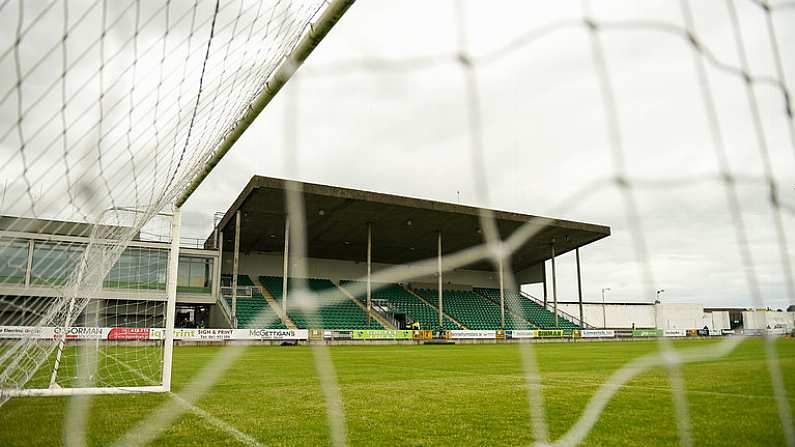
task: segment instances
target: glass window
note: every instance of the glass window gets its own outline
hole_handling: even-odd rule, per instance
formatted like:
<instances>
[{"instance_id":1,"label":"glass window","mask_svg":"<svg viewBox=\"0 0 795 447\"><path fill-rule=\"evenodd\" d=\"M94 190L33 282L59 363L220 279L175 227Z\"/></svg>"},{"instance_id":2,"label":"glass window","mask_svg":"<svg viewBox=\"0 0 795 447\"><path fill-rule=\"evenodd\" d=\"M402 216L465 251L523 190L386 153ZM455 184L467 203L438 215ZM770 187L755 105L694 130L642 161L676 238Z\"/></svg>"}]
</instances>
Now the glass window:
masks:
<instances>
[{"instance_id":1,"label":"glass window","mask_svg":"<svg viewBox=\"0 0 795 447\"><path fill-rule=\"evenodd\" d=\"M15 239L0 239L0 284L24 284L26 275L29 244L27 240Z\"/></svg>"},{"instance_id":2,"label":"glass window","mask_svg":"<svg viewBox=\"0 0 795 447\"><path fill-rule=\"evenodd\" d=\"M180 257L179 263L177 287L178 291L188 293L212 293L212 282L213 262L213 258L189 257Z\"/></svg>"},{"instance_id":3,"label":"glass window","mask_svg":"<svg viewBox=\"0 0 795 447\"><path fill-rule=\"evenodd\" d=\"M47 242L37 242L34 244L33 259L31 271L31 284L36 285L42 285L57 286L64 285L71 276L76 270L84 248L82 244Z\"/></svg>"},{"instance_id":4,"label":"glass window","mask_svg":"<svg viewBox=\"0 0 795 447\"><path fill-rule=\"evenodd\" d=\"M168 258L167 250L135 247L129 247L122 254L107 275L104 286L110 288L164 290Z\"/></svg>"}]
</instances>

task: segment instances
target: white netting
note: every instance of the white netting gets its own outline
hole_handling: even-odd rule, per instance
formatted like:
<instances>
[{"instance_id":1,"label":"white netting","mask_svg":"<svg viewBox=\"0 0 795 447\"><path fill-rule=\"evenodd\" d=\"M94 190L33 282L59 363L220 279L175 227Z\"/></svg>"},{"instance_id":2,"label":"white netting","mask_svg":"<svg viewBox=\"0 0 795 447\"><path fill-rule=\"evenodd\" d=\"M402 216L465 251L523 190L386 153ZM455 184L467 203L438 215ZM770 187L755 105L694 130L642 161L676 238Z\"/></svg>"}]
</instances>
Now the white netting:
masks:
<instances>
[{"instance_id":1,"label":"white netting","mask_svg":"<svg viewBox=\"0 0 795 447\"><path fill-rule=\"evenodd\" d=\"M134 239L145 239L145 230L157 213L171 205L264 88L270 77L308 31L311 21L324 6L323 0L292 1L188 2L103 1L0 2L0 73L0 142L4 224L1 250L14 260L4 267L2 284L19 286L22 298L8 296L0 324L63 328L72 325L100 326L163 327L166 251L128 243ZM44 362L60 357L60 343L27 338L4 346L0 359L0 389L23 387ZM83 386L124 386L142 381L160 383L160 349L130 349L129 355L117 352L115 359L103 360L106 350L98 349L99 369L126 368L144 376L142 380L120 372L84 378ZM108 287L122 290L117 299L96 300L96 309L88 304ZM28 251L33 263L31 275L26 273ZM57 235L49 240L37 240L35 235ZM150 232L168 233L168 229L150 228ZM146 295L137 301L135 293ZM70 378L79 374L58 374Z\"/></svg>"},{"instance_id":2,"label":"white netting","mask_svg":"<svg viewBox=\"0 0 795 447\"><path fill-rule=\"evenodd\" d=\"M421 87L417 109L432 104L445 111L463 109L449 138L466 149L461 157L434 158L433 153L414 165L428 178L437 179L441 170L471 163L471 188L480 205L487 207L503 173L487 175L490 135L519 133L517 146L535 155L539 169L566 169L543 162L579 131L597 140L598 157L581 147L583 163L594 166L584 179L550 195L554 212L568 212L598 192L611 191L618 197L611 212L622 216L629 256L623 267L637 272L636 291L651 297L659 285L643 216L654 203L644 203L644 191L712 184L725 199L724 226L731 230L727 239L741 265L731 275L741 277L755 308L766 305L756 256L748 240L764 228L774 249L762 251L774 264L785 297L795 296L786 225L793 212L792 202L782 199L783 185L791 183L795 137L788 68L775 18L795 11L792 2L734 1L710 3L683 1L659 17L628 7L628 14L593 8L590 1L493 45L478 42L470 29L482 16L468 13L459 1L446 14L454 43L449 52L408 58L368 57L309 67L304 88L314 88L313 79L352 76L345 88L332 87L348 96L354 86L384 93L386 108L358 107L363 119L393 112L394 104L411 96L388 80L364 81L379 76L398 78L426 70L434 72L434 82ZM75 277L74 267L65 268L64 295L44 305L53 321L39 319L33 325L63 325L74 297L94 293L134 233L174 199L262 87L274 67L295 42L320 4L207 3L166 4L96 2L82 6L58 1L23 10L11 1L0 4L5 33L0 62L6 85L0 92L3 121L2 145L10 160L3 165L14 215L37 217L72 218L127 227L94 228L102 237L119 241L109 249L95 243L96 255L72 257L84 276ZM673 42L676 61L686 60L689 77L674 86L687 91L696 118L670 132L705 131L688 143L706 156L667 161L664 146L645 152L646 138L623 125L621 105L631 101L621 89L633 77L611 64L623 51L640 53ZM580 417L560 439L549 439L542 381L532 345L522 345L522 367L527 383L533 438L540 444L576 445L585 439L619 388L651 367L664 366L670 379L679 439L685 446L693 443L681 364L713 359L730 353L742 340L738 336L708 347L678 352L663 338L657 352L636 359L614 373L589 401ZM177 400L170 400L135 426L121 442L140 445L154 439L186 410L213 419L193 406L244 352L242 348L227 347L187 384ZM513 58L554 38L559 44L515 65L530 65L536 78L511 81L533 88L529 103L551 90L552 102L565 95L573 111L588 101L588 117L561 112L525 134L516 130L546 111L515 105L512 91L489 89L508 80L488 77L488 70L511 73ZM500 242L491 213L482 213L484 244L444 256L446 272L486 258L498 264L539 231L529 224ZM440 137L434 123L416 123L410 111L373 129L334 157L366 159L361 144L392 144L397 120L401 147ZM347 443L340 390L328 351L322 345L313 350L334 445ZM342 97L302 114L297 96L289 103L285 141L288 177L299 175L299 132L332 116ZM1 357L3 386L21 386L32 372L58 345L22 341ZM307 277L305 221L300 187L286 193L293 254L299 261L294 277ZM777 413L786 443L795 445L790 408L774 343L767 343L766 355ZM7 284L24 282L25 244L17 238L5 242ZM737 10L752 16L755 47L765 47L769 57L765 69L752 68ZM642 69L651 98L665 97L667 86L656 84L656 72L669 68L655 59ZM748 111L742 120L721 122L719 96L732 93L744 102L723 104ZM441 79L463 85L453 102L432 98ZM408 279L402 266L376 272L373 283L395 283ZM52 33L32 25L57 13L67 32ZM436 258L413 264L413 275L431 275L437 270ZM114 219L123 205L145 210L129 222ZM292 300L312 308L316 303L300 285ZM516 112L491 121L490 113L506 102ZM770 144L763 116L775 119L776 145ZM746 127L739 144L727 142L734 127ZM635 169L638 157L657 160L660 165ZM215 420L216 424L249 444L251 438ZM85 54L70 47L81 31ZM588 81L556 78L587 71ZM575 54L557 66L561 47ZM697 22L706 16L717 17L708 30ZM488 8L478 12L506 14L506 9ZM526 17L518 13L515 26L525 26ZM95 70L88 63L72 64L78 60L95 60ZM630 45L641 34L641 50ZM515 180L521 181L532 172L521 171ZM357 125L349 116L340 127ZM762 88L766 97L764 108L758 97ZM768 219L755 220L754 212L763 213ZM149 267L134 268L146 277ZM9 360L27 363L7 367ZM70 252L65 241L57 249ZM83 71L72 79L77 64ZM114 210L99 220L104 209Z\"/></svg>"}]
</instances>

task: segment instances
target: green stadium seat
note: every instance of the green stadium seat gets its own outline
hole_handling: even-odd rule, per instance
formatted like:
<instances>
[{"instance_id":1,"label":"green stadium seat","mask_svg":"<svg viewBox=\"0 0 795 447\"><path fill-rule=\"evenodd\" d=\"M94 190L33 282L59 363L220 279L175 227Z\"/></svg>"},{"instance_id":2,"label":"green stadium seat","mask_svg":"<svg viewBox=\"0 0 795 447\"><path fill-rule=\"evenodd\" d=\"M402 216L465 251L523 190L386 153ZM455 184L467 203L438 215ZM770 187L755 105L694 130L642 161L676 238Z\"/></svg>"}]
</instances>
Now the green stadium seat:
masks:
<instances>
[{"instance_id":1,"label":"green stadium seat","mask_svg":"<svg viewBox=\"0 0 795 447\"><path fill-rule=\"evenodd\" d=\"M272 308L248 275L238 275L238 283L239 287L251 287L252 292L251 297L245 296L237 296L236 314L238 322L238 328L245 329L287 329L280 317ZM231 275L222 275L222 280L224 284L231 284ZM231 298L225 298L230 307L232 306Z\"/></svg>"},{"instance_id":2,"label":"green stadium seat","mask_svg":"<svg viewBox=\"0 0 795 447\"><path fill-rule=\"evenodd\" d=\"M419 322L421 329L432 330L440 330L439 321L438 310L424 302L398 284L372 284L371 298L376 299L387 300L391 306L397 310L405 313L408 320ZM448 330L460 329L460 327L448 318L445 318L443 329ZM350 285L364 288L364 282L346 281L342 281L341 286ZM366 302L366 294L361 294L356 297L362 302Z\"/></svg>"},{"instance_id":3,"label":"green stadium seat","mask_svg":"<svg viewBox=\"0 0 795 447\"><path fill-rule=\"evenodd\" d=\"M290 305L289 294L288 295L288 315L298 328L307 329L383 329L382 325L376 320L372 319L368 327L366 312L341 291L337 287L333 282L327 279L310 278L306 280L306 285L310 292L323 292L324 299L321 295L311 294L315 299L319 300L314 314L306 309L300 309ZM261 276L259 278L262 284L275 299L280 302L283 295L283 277ZM292 278L288 280L288 291L294 290L295 282Z\"/></svg>"},{"instance_id":4,"label":"green stadium seat","mask_svg":"<svg viewBox=\"0 0 795 447\"><path fill-rule=\"evenodd\" d=\"M563 317L559 317L558 326L556 326L554 313L533 301L512 290L505 289L504 294L506 309L510 307L512 311L520 314L534 325L543 329L563 329L565 333L569 333L575 329L580 329L581 327L575 323ZM476 293L497 305L500 295L499 289L489 288L474 288Z\"/></svg>"},{"instance_id":5,"label":"green stadium seat","mask_svg":"<svg viewBox=\"0 0 795 447\"><path fill-rule=\"evenodd\" d=\"M532 326L526 321L505 310L505 328L500 327L500 307L490 300L473 291L463 290L445 290L443 292L443 311L470 329L481 330L510 329L526 329ZM426 300L433 302L438 301L438 291L434 289L426 289L422 288L415 291Z\"/></svg>"}]
</instances>

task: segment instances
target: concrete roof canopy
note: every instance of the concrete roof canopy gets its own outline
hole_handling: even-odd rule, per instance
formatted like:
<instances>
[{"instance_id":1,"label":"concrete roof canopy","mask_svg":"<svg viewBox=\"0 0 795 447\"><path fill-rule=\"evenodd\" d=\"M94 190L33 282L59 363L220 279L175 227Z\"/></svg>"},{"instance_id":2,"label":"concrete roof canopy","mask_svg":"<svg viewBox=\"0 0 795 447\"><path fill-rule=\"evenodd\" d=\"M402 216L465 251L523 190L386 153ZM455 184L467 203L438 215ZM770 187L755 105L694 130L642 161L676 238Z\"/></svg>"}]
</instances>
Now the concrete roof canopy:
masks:
<instances>
[{"instance_id":1,"label":"concrete roof canopy","mask_svg":"<svg viewBox=\"0 0 795 447\"><path fill-rule=\"evenodd\" d=\"M223 233L225 251L234 247L235 213L241 211L240 251L244 253L257 252L283 252L286 213L285 190L302 186L305 211L308 257L358 261L366 260L367 224L372 224L372 260L377 263L404 264L437 257L437 232L442 231L443 254L453 253L482 244L484 240L480 223L481 208L380 193L258 176L253 176L217 226ZM551 258L551 241L555 241L556 254L561 254L609 236L610 228L606 226L493 210L489 210L495 218L500 235L505 240L525 223L537 227L537 232L512 254L510 269L517 272ZM495 270L491 262L484 260L465 267L472 270ZM205 244L208 248L214 246L214 234L210 234Z\"/></svg>"}]
</instances>

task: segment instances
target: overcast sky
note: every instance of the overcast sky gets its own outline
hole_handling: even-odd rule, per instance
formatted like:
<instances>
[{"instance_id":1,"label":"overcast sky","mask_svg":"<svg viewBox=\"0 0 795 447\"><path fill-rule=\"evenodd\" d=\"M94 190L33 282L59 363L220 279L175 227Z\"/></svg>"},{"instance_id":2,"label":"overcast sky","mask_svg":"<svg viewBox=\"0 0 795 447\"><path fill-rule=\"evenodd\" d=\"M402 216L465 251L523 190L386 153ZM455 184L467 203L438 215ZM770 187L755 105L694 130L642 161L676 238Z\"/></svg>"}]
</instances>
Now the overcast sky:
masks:
<instances>
[{"instance_id":1,"label":"overcast sky","mask_svg":"<svg viewBox=\"0 0 795 447\"><path fill-rule=\"evenodd\" d=\"M188 203L185 220L197 235L205 235L211 225L208 210L225 210L252 175L257 174L454 202L480 206L610 225L613 235L581 250L584 299L599 301L601 288L609 286L608 300L653 300L643 290L623 197L614 186L606 186L579 200L575 194L595 181L615 174L588 32L581 27L562 28L476 70L482 111L489 204L476 201L467 122L467 95L462 68L446 55L456 53L456 5L446 1L359 1L351 9L311 57L301 73L254 124ZM603 37L609 75L614 86L629 176L638 180L671 180L679 178L714 178L719 170L697 81L692 49L683 38L657 31L604 31ZM665 302L696 302L712 306L751 305L735 236L735 223L729 215L724 183L706 181L635 189L654 280ZM562 20L582 18L580 3L500 2L465 2L467 51L477 56L498 48L537 28ZM764 174L742 80L710 67L708 71L734 174L762 179ZM785 277L764 184L751 182L738 188L765 303L779 307L794 301L786 296ZM782 199L792 205L795 164L780 92L765 86L755 89ZM739 66L728 10L724 1L693 2L697 35L721 61ZM776 75L762 11L745 0L736 2L753 74ZM678 2L594 2L594 15L600 20L657 20L684 27ZM790 83L795 77L794 9L775 12L780 49ZM297 101L298 172L286 169L284 118L290 100ZM406 70L364 69L363 65L343 62L374 60L423 60L423 56L437 56L438 63ZM559 280L561 300L577 298L573 254L560 258ZM793 217L783 214L792 254L794 245ZM561 210L564 200L574 204Z\"/></svg>"},{"instance_id":2,"label":"overcast sky","mask_svg":"<svg viewBox=\"0 0 795 447\"><path fill-rule=\"evenodd\" d=\"M709 307L752 304L736 238L737 223L728 211L726 184L718 181L720 170L697 74L693 47L677 30L685 29L679 1L593 1L591 7L600 30L608 76L612 85L627 174L642 226L628 226L626 195L609 180L617 174L590 33L580 22L583 16L582 2L465 1L463 42L467 53L477 61L521 37L536 36L475 67L482 125L484 170L488 181L487 199L478 199L470 141L469 102L464 68L453 57L460 43L455 1L361 0L352 7L312 55L305 66L253 124L187 203L183 220L186 235L205 238L211 230L213 211L225 211L252 175L273 176L609 225L613 235L581 250L584 300L601 301L600 289L609 286L608 301L652 301L655 289L664 289L662 301L703 303ZM788 296L780 246L764 180L765 170L743 79L707 63L707 73L732 174L744 180L737 187L754 264L752 273L759 281L764 302L775 308L795 303L795 297ZM755 85L765 141L781 201L790 208L781 217L788 242L789 262L795 265L795 189L795 154L781 91L769 84ZM697 39L716 62L736 67L741 66L726 1L692 1ZM776 77L776 68L763 11L751 1L735 0L753 78ZM788 86L795 84L795 7L785 1L773 16ZM559 258L560 300L577 299L573 254ZM296 170L287 168L286 116L293 116L297 137ZM644 284L633 234L640 234L655 283ZM8 123L16 118L16 105L10 101L0 105L0 116ZM0 60L6 86L14 82L12 57ZM6 29L14 28L16 18L9 6L1 18ZM11 32L2 34L3 49L13 41ZM2 146L5 155L19 148L7 142ZM147 73L147 63L139 62L138 73ZM203 9L212 11L212 3L202 2Z\"/></svg>"}]
</instances>

